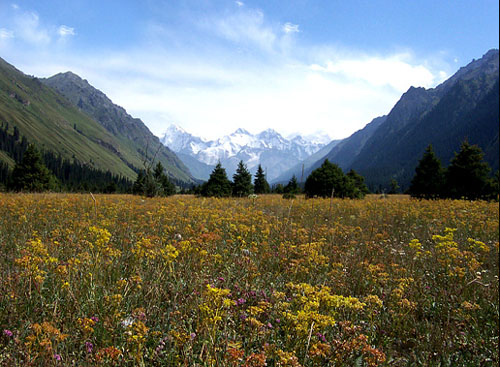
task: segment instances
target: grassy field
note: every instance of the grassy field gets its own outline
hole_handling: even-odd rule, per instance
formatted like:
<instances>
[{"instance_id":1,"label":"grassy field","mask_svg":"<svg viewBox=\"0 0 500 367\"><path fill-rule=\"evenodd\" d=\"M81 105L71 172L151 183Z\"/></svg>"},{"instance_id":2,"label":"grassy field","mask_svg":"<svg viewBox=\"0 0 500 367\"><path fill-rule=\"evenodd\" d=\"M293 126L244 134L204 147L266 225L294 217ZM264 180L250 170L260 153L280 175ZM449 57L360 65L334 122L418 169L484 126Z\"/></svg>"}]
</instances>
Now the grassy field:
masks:
<instances>
[{"instance_id":1,"label":"grassy field","mask_svg":"<svg viewBox=\"0 0 500 367\"><path fill-rule=\"evenodd\" d=\"M374 195L363 200L283 199L278 196L237 199L206 199L184 196L156 199L127 196L96 196L96 206L90 195L44 195L0 194L0 365L5 366L310 366L498 366L499 320L499 203L456 201L416 201L403 196L382 199Z\"/></svg>"}]
</instances>

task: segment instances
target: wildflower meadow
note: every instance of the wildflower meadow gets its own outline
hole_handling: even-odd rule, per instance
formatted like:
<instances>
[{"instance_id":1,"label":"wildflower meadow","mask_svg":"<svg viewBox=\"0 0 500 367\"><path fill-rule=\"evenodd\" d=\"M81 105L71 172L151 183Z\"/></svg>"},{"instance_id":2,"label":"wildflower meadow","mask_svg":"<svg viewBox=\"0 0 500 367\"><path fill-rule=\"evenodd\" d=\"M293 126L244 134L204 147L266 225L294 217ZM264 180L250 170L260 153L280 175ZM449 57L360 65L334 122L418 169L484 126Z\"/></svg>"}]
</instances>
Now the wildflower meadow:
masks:
<instances>
[{"instance_id":1,"label":"wildflower meadow","mask_svg":"<svg viewBox=\"0 0 500 367\"><path fill-rule=\"evenodd\" d=\"M382 199L374 195L358 200L296 198L289 200L273 195L218 199L181 196L148 199L130 195L34 194L0 194L0 366L415 366L498 366L499 324L499 203L443 200L416 200L400 195Z\"/></svg>"}]
</instances>

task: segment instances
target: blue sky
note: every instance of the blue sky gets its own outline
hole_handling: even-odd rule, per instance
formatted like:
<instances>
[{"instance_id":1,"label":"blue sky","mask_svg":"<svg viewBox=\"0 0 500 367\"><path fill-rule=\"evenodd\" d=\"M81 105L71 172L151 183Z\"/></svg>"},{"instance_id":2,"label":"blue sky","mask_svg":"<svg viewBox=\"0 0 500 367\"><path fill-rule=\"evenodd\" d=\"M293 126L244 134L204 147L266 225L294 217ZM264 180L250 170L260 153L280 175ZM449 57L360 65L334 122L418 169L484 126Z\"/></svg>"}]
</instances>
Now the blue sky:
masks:
<instances>
[{"instance_id":1,"label":"blue sky","mask_svg":"<svg viewBox=\"0 0 500 367\"><path fill-rule=\"evenodd\" d=\"M172 122L195 134L210 138L230 133L240 126L254 133L270 127L286 135L297 132L306 134L324 130L333 138L342 138L361 128L373 118L387 113L409 86L433 87L475 58L479 58L489 49L498 48L499 6L496 0L391 1L259 0L252 1L212 0L155 1L151 0L77 0L17 1L1 0L0 5L0 56L27 74L43 77L70 70L85 78L133 115L142 119L159 136Z\"/></svg>"}]
</instances>

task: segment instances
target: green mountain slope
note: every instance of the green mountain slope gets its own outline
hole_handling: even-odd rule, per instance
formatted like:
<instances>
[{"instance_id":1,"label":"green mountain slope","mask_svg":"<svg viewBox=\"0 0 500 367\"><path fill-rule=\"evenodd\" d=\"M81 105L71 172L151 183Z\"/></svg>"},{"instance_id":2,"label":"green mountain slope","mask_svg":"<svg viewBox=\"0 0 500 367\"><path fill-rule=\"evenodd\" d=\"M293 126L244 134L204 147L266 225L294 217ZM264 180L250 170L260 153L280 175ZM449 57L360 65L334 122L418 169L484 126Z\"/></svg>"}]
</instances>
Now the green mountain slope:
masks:
<instances>
[{"instance_id":1,"label":"green mountain slope","mask_svg":"<svg viewBox=\"0 0 500 367\"><path fill-rule=\"evenodd\" d=\"M25 136L29 141L34 143L41 149L61 154L62 158L75 159L92 167L124 176L132 180L136 178L136 170L143 167L143 160L139 145L134 146L122 138L117 137L89 116L81 111L63 96L44 84L38 79L24 74L0 58L0 123L8 123L11 130L17 127L21 136ZM182 182L192 183L192 179L189 173L179 168L171 168L171 175Z\"/></svg>"},{"instance_id":2,"label":"green mountain slope","mask_svg":"<svg viewBox=\"0 0 500 367\"><path fill-rule=\"evenodd\" d=\"M74 73L67 72L58 74L47 79L42 79L42 82L56 90L66 98L81 111L93 118L117 139L130 156L141 162L145 160L146 154L150 158L154 156L156 160L161 161L170 177L179 180L189 183L194 181L188 169L176 155L176 154L162 144L157 137L153 135L142 121L129 115L123 108L113 103L107 96ZM142 168L142 163L136 166Z\"/></svg>"},{"instance_id":3,"label":"green mountain slope","mask_svg":"<svg viewBox=\"0 0 500 367\"><path fill-rule=\"evenodd\" d=\"M499 106L498 102L499 54L498 50L489 50L480 60L475 60L461 69L445 82L433 89L416 88L412 87L406 92L383 120L375 120L364 128L344 140L330 151L326 156L314 164L313 168L321 165L325 157L342 167L346 171L352 168L364 176L369 187L373 190L380 188L388 188L392 179L396 179L403 190L407 188L414 174L415 168L427 145L433 144L434 150L445 166L460 147L461 142L466 139L472 144L478 144L485 153L485 159L494 170L498 169L499 143Z\"/></svg>"},{"instance_id":4,"label":"green mountain slope","mask_svg":"<svg viewBox=\"0 0 500 367\"><path fill-rule=\"evenodd\" d=\"M498 139L495 147L493 136L498 135L499 126L498 115L498 50L491 50L481 59L473 62L435 89L412 88L405 94L388 115L386 120L377 130L349 166L365 176L368 184L373 188L380 186L386 187L394 177L403 189L408 187L417 164L427 145L432 144L437 155L442 161L444 165L448 165L449 161L458 150L462 141L466 139L472 144L477 144L485 151L497 151L496 158L489 161L490 166L498 168ZM481 110L483 118L477 115ZM493 158L490 153L487 157Z\"/></svg>"}]
</instances>

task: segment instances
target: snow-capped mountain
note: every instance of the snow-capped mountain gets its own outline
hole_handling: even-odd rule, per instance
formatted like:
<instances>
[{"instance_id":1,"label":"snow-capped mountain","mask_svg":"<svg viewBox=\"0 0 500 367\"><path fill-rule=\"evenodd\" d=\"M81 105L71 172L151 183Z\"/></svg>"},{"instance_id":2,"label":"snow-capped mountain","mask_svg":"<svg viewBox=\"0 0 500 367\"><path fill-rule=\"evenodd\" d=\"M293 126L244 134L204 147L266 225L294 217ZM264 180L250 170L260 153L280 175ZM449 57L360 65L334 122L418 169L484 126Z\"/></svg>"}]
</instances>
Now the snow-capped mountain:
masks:
<instances>
[{"instance_id":1,"label":"snow-capped mountain","mask_svg":"<svg viewBox=\"0 0 500 367\"><path fill-rule=\"evenodd\" d=\"M257 134L253 134L241 128L226 136L210 141L195 136L175 125L170 125L161 139L161 142L175 152L184 163L188 166L195 177L202 179L207 179L214 165L219 161L225 167L229 177L233 175L240 160L246 164L250 172L254 173L260 163L267 172L268 180L272 180L288 169L316 152L331 141L330 137L325 139L326 134L322 133L304 137L296 134L287 139L273 129L268 129ZM193 168L193 157L197 162ZM201 168L200 164L205 165Z\"/></svg>"}]
</instances>

